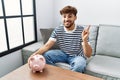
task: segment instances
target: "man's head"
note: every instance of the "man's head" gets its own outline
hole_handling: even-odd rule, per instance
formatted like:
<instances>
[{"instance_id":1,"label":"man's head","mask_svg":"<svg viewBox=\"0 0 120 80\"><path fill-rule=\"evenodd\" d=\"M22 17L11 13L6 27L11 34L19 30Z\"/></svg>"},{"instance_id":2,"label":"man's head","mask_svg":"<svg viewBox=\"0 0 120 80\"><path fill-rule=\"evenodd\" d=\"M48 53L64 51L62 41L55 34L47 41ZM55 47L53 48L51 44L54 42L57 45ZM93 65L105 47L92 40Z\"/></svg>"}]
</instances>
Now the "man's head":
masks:
<instances>
[{"instance_id":1,"label":"man's head","mask_svg":"<svg viewBox=\"0 0 120 80\"><path fill-rule=\"evenodd\" d=\"M63 23L66 28L69 28L74 25L74 22L77 18L76 13L77 15L77 9L75 7L69 6L64 7L61 11L60 9L60 13L62 16Z\"/></svg>"}]
</instances>

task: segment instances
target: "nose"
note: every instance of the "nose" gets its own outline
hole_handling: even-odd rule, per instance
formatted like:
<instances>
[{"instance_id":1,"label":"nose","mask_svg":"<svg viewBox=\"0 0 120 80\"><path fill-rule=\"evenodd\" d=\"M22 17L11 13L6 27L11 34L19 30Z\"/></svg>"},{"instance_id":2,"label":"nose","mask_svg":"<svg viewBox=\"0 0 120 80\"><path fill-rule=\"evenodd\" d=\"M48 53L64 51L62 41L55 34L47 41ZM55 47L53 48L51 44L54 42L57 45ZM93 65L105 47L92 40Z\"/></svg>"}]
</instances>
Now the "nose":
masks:
<instances>
[{"instance_id":1,"label":"nose","mask_svg":"<svg viewBox=\"0 0 120 80\"><path fill-rule=\"evenodd\" d=\"M67 16L64 20L66 21L70 19L68 18Z\"/></svg>"},{"instance_id":2,"label":"nose","mask_svg":"<svg viewBox=\"0 0 120 80\"><path fill-rule=\"evenodd\" d=\"M40 67L37 65L32 66L35 68L33 69L38 69Z\"/></svg>"}]
</instances>

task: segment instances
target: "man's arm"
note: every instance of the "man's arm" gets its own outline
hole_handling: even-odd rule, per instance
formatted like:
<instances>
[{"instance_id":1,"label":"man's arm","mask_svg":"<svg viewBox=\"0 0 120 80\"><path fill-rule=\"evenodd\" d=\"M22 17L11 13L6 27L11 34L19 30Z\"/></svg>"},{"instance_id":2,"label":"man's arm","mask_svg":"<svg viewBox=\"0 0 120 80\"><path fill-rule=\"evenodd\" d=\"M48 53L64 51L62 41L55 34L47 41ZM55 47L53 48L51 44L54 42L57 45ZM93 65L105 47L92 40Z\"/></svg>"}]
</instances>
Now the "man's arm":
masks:
<instances>
[{"instance_id":1,"label":"man's arm","mask_svg":"<svg viewBox=\"0 0 120 80\"><path fill-rule=\"evenodd\" d=\"M92 49L88 42L84 41L82 42L83 50L85 54L88 58L92 55Z\"/></svg>"},{"instance_id":2,"label":"man's arm","mask_svg":"<svg viewBox=\"0 0 120 80\"><path fill-rule=\"evenodd\" d=\"M82 41L83 50L86 56L89 57L92 55L92 49L87 40L88 40L89 33L90 25L86 28L88 29L84 29L82 33L82 37L83 43Z\"/></svg>"},{"instance_id":3,"label":"man's arm","mask_svg":"<svg viewBox=\"0 0 120 80\"><path fill-rule=\"evenodd\" d=\"M32 54L42 54L50 49L55 43L56 42L50 39L43 45L43 46L34 53Z\"/></svg>"}]
</instances>

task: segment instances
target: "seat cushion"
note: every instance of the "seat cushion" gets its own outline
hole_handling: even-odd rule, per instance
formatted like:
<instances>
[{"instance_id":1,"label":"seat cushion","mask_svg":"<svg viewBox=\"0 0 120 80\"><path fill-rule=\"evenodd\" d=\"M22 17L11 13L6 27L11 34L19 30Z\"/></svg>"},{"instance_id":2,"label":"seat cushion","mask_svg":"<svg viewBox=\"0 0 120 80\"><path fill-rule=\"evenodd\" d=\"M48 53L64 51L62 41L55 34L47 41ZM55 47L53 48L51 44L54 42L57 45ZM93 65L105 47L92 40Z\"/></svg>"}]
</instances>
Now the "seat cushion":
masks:
<instances>
[{"instance_id":1,"label":"seat cushion","mask_svg":"<svg viewBox=\"0 0 120 80\"><path fill-rule=\"evenodd\" d=\"M98 36L97 40L96 53L97 54L105 55L109 56L118 57L120 58L120 36L119 38L120 34L120 26L106 25L100 25L99 28Z\"/></svg>"},{"instance_id":2,"label":"seat cushion","mask_svg":"<svg viewBox=\"0 0 120 80\"><path fill-rule=\"evenodd\" d=\"M92 55L95 55L96 45L97 38L98 30L98 25L93 25L91 26L89 31L90 31L89 37L89 41L92 48Z\"/></svg>"},{"instance_id":3,"label":"seat cushion","mask_svg":"<svg viewBox=\"0 0 120 80\"><path fill-rule=\"evenodd\" d=\"M93 58L88 64L86 68L86 70L92 72L101 74L106 75L108 75L114 77L120 78L120 59L118 58L107 56L99 55L95 55Z\"/></svg>"}]
</instances>

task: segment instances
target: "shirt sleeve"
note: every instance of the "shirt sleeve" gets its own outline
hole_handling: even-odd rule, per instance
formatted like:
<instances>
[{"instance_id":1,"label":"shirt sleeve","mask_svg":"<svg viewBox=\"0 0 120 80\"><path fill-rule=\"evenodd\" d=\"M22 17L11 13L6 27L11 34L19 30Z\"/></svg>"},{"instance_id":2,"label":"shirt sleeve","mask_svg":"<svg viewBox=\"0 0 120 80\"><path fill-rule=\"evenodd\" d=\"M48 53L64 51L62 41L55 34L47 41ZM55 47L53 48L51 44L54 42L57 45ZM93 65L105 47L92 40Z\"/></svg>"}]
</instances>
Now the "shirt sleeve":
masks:
<instances>
[{"instance_id":1,"label":"shirt sleeve","mask_svg":"<svg viewBox=\"0 0 120 80\"><path fill-rule=\"evenodd\" d=\"M49 39L56 42L57 38L56 29L54 29Z\"/></svg>"}]
</instances>

